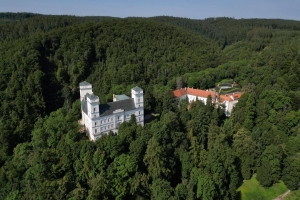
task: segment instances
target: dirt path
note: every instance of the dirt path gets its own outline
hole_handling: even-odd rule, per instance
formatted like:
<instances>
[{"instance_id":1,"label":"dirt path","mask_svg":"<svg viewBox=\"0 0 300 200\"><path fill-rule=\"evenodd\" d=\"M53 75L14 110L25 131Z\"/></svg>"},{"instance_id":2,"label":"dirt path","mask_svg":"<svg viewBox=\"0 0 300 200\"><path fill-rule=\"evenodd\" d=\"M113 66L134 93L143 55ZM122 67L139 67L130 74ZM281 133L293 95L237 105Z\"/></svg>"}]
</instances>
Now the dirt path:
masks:
<instances>
[{"instance_id":1,"label":"dirt path","mask_svg":"<svg viewBox=\"0 0 300 200\"><path fill-rule=\"evenodd\" d=\"M284 200L284 197L290 193L290 190L287 191L283 194L273 199L274 200Z\"/></svg>"}]
</instances>

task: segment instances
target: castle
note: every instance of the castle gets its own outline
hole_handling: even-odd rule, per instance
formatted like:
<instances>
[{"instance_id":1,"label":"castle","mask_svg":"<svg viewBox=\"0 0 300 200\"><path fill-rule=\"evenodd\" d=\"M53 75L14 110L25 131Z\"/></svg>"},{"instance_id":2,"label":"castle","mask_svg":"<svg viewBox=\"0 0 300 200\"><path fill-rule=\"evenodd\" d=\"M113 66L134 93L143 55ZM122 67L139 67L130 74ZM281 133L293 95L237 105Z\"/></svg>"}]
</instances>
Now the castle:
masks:
<instances>
[{"instance_id":1,"label":"castle","mask_svg":"<svg viewBox=\"0 0 300 200\"><path fill-rule=\"evenodd\" d=\"M131 119L131 115L135 115L137 124L144 125L144 111L143 94L143 90L137 86L131 89L131 98L123 94L121 95L113 95L113 101L106 104L100 104L99 97L93 94L92 88L92 84L85 81L79 84L80 92L81 109L82 115L81 124L84 125L88 136L93 142L103 135L107 134L111 131L117 134L120 124Z\"/></svg>"}]
</instances>

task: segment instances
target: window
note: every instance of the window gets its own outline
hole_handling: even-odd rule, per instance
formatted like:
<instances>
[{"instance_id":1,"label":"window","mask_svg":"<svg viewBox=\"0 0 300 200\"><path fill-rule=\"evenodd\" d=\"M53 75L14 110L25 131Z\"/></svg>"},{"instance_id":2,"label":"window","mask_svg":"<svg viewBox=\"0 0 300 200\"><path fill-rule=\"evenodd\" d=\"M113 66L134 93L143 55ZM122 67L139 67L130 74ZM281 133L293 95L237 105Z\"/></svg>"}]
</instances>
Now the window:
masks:
<instances>
[{"instance_id":1,"label":"window","mask_svg":"<svg viewBox=\"0 0 300 200\"><path fill-rule=\"evenodd\" d=\"M95 122L95 127L97 124L97 122Z\"/></svg>"},{"instance_id":2,"label":"window","mask_svg":"<svg viewBox=\"0 0 300 200\"><path fill-rule=\"evenodd\" d=\"M95 133L97 133L97 129L95 129Z\"/></svg>"},{"instance_id":3,"label":"window","mask_svg":"<svg viewBox=\"0 0 300 200\"><path fill-rule=\"evenodd\" d=\"M103 129L103 127L101 127L101 132Z\"/></svg>"},{"instance_id":4,"label":"window","mask_svg":"<svg viewBox=\"0 0 300 200\"><path fill-rule=\"evenodd\" d=\"M94 108L94 113L96 110L96 108Z\"/></svg>"}]
</instances>

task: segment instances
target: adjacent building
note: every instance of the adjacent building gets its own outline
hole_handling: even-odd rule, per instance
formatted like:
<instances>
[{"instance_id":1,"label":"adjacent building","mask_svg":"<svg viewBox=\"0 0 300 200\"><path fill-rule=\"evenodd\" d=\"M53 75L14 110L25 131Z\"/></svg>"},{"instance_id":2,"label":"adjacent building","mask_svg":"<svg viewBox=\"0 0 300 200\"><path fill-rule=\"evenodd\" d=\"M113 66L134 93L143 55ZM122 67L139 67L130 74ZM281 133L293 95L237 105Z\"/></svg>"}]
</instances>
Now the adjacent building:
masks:
<instances>
[{"instance_id":1,"label":"adjacent building","mask_svg":"<svg viewBox=\"0 0 300 200\"><path fill-rule=\"evenodd\" d=\"M94 95L92 89L92 84L85 81L79 84L80 89L80 93L81 109L82 115L81 124L84 125L88 136L93 142L103 135L108 133L111 131L117 134L120 124L131 119L131 115L135 115L137 124L144 125L144 109L143 90L137 86L131 89L131 98L124 94L120 95L113 95L113 101L105 104L100 104L100 100L98 96Z\"/></svg>"},{"instance_id":2,"label":"adjacent building","mask_svg":"<svg viewBox=\"0 0 300 200\"><path fill-rule=\"evenodd\" d=\"M213 91L208 91L196 89L190 88L181 88L183 89L178 89L174 91L173 92L173 93L176 98L177 102L178 102L181 100L185 99L190 103L194 101L199 100L206 104L208 96L210 95L212 99L213 103L215 102L217 97L217 93Z\"/></svg>"},{"instance_id":3,"label":"adjacent building","mask_svg":"<svg viewBox=\"0 0 300 200\"><path fill-rule=\"evenodd\" d=\"M173 91L173 93L178 103L181 100L185 99L190 103L191 103L197 100L201 101L205 104L206 104L208 96L210 95L212 99L212 103L217 103L220 105L224 105L225 112L226 116L230 116L233 108L238 101L242 94L243 93L239 92L224 95L220 95L214 91L210 91L202 90L191 88L181 88L183 89L178 89Z\"/></svg>"},{"instance_id":4,"label":"adjacent building","mask_svg":"<svg viewBox=\"0 0 300 200\"><path fill-rule=\"evenodd\" d=\"M224 95L220 95L219 105L220 103L220 105L224 105L225 111L226 116L230 116L233 108L238 102L238 101L240 98L242 94L241 92L236 92L238 93L232 93Z\"/></svg>"}]
</instances>

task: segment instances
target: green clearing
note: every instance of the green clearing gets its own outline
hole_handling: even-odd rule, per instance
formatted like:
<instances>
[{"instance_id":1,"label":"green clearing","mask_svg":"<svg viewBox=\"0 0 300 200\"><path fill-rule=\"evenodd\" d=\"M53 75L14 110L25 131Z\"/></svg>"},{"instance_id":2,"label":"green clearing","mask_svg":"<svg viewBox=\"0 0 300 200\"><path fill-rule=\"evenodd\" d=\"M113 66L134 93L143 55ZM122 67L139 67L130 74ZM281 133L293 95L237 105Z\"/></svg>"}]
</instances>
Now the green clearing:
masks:
<instances>
[{"instance_id":1,"label":"green clearing","mask_svg":"<svg viewBox=\"0 0 300 200\"><path fill-rule=\"evenodd\" d=\"M232 84L233 83L233 79L225 79L216 84L218 85L219 83L219 85L228 84Z\"/></svg>"},{"instance_id":2,"label":"green clearing","mask_svg":"<svg viewBox=\"0 0 300 200\"><path fill-rule=\"evenodd\" d=\"M256 178L256 175L254 175L251 179L244 182L237 190L241 195L241 199L244 200L269 200L274 198L286 192L288 189L284 184L282 181L268 188L265 188L260 185Z\"/></svg>"},{"instance_id":3,"label":"green clearing","mask_svg":"<svg viewBox=\"0 0 300 200\"><path fill-rule=\"evenodd\" d=\"M294 191L292 191L283 199L285 200L300 200L300 189Z\"/></svg>"},{"instance_id":4,"label":"green clearing","mask_svg":"<svg viewBox=\"0 0 300 200\"><path fill-rule=\"evenodd\" d=\"M225 94L237 92L241 91L241 89L237 87L235 87L223 89L220 90L220 87L216 86L218 87L215 87L215 90L219 92L221 94Z\"/></svg>"},{"instance_id":5,"label":"green clearing","mask_svg":"<svg viewBox=\"0 0 300 200\"><path fill-rule=\"evenodd\" d=\"M235 87L228 89L223 89L219 92L222 94L225 94L237 92L241 90L240 88L233 88Z\"/></svg>"}]
</instances>

